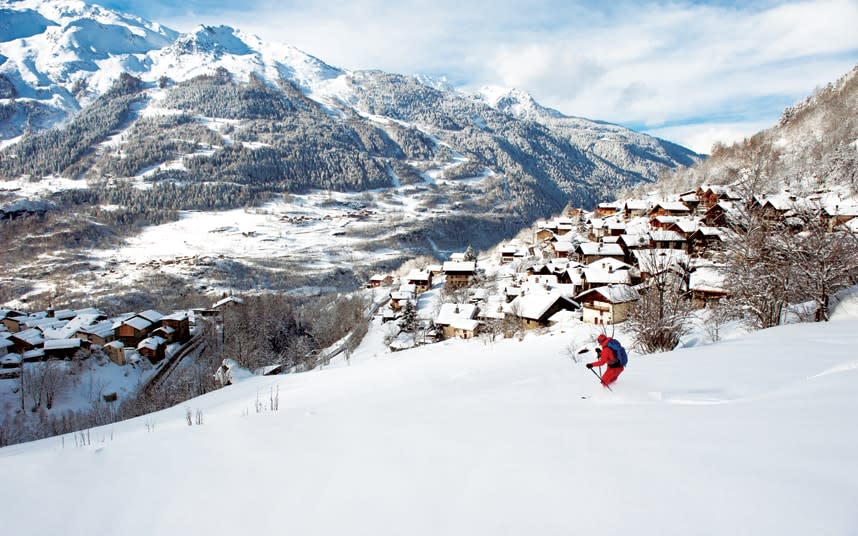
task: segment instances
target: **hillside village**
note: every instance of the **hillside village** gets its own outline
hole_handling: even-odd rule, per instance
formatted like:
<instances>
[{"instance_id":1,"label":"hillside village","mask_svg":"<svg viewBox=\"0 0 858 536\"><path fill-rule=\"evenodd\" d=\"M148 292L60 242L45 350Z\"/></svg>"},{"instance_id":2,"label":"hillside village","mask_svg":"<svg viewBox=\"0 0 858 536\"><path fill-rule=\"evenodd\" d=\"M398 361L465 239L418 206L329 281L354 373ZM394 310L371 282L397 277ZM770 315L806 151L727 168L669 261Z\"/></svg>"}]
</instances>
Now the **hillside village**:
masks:
<instances>
[{"instance_id":1,"label":"hillside village","mask_svg":"<svg viewBox=\"0 0 858 536\"><path fill-rule=\"evenodd\" d=\"M391 287L389 303L377 313L386 321L397 321L406 327L389 341L392 350L452 337L471 338L480 334L512 336L521 330L542 328L571 319L603 327L626 321L634 303L648 290L653 277L668 271L677 277L684 297L698 310L730 295L722 266L724 245L741 229L744 216L752 212L765 220L791 226L791 219L800 211L813 211L827 229L858 230L858 202L829 192L800 197L786 192L775 195L758 195L742 198L737 187L705 184L692 191L683 192L666 199L626 199L599 204L593 212L568 206L561 216L537 223L531 231L499 246L492 254L478 261L472 252L454 254L443 264L427 264L397 278L389 274L377 274L370 279L369 287ZM416 312L416 321L409 317L411 308Z\"/></svg>"},{"instance_id":2,"label":"hillside village","mask_svg":"<svg viewBox=\"0 0 858 536\"><path fill-rule=\"evenodd\" d=\"M216 320L225 308L242 301L239 297L228 296L209 307L163 314L155 310L127 313L110 318L96 308L51 310L29 312L12 309L0 309L0 380L11 380L21 378L24 364L48 363L57 361L81 363L93 359L103 365L109 362L120 367L128 366L138 371L141 383L148 383L173 358L192 346L202 327L202 323ZM43 366L37 376L43 376L50 367ZM106 398L116 399L116 392L105 393Z\"/></svg>"},{"instance_id":3,"label":"hillside village","mask_svg":"<svg viewBox=\"0 0 858 536\"><path fill-rule=\"evenodd\" d=\"M371 316L386 327L384 343L392 352L451 338L523 337L525 330L539 330L556 324L583 323L602 329L627 321L637 302L654 288L654 281L666 272L673 278L689 308L703 308L731 296L723 267L725 246L737 235L748 212L789 227L796 212L812 210L828 230L858 231L858 202L827 192L802 197L785 192L777 195L743 198L735 187L708 185L665 198L624 199L598 205L592 212L569 206L560 216L541 222L479 258L471 248L440 263L423 257L406 263L398 274L377 274L369 279L366 292L372 296ZM228 296L208 307L166 314L153 310L129 313L110 318L97 309L28 311L0 309L0 387L11 393L17 392L25 365L41 378L52 370L51 363L62 363L65 370L85 361L112 366L137 380L99 394L107 400L127 397L155 380L186 354L206 325L224 329L219 320L226 309L243 306L242 297ZM351 344L348 337L332 347L315 350L301 365L288 370L300 371L324 364ZM42 399L31 398L35 408L43 404ZM275 362L264 370L281 371ZM51 396L43 402L50 410Z\"/></svg>"}]
</instances>

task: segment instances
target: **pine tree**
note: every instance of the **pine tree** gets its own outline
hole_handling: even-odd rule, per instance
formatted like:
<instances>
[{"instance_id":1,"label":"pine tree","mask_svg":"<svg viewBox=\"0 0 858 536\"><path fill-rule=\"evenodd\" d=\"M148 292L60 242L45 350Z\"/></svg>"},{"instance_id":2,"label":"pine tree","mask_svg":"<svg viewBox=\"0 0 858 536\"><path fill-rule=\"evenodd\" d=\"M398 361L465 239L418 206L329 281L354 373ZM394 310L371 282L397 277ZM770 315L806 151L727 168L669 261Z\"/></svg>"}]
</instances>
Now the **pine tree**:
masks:
<instances>
[{"instance_id":1,"label":"pine tree","mask_svg":"<svg viewBox=\"0 0 858 536\"><path fill-rule=\"evenodd\" d=\"M403 308L402 316L399 325L402 330L408 333L415 333L417 329L417 310L414 301L408 300Z\"/></svg>"}]
</instances>

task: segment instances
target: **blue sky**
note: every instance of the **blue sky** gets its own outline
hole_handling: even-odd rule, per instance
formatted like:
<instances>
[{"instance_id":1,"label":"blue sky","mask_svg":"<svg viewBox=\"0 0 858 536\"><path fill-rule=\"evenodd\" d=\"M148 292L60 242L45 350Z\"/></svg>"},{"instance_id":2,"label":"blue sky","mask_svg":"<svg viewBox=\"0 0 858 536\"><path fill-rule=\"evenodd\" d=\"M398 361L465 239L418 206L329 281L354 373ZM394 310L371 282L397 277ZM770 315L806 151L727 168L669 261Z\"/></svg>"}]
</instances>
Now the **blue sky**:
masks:
<instances>
[{"instance_id":1,"label":"blue sky","mask_svg":"<svg viewBox=\"0 0 858 536\"><path fill-rule=\"evenodd\" d=\"M850 70L858 61L858 0L711 2L681 0L632 2L621 0L615 2L543 0L411 1L354 0L350 1L198 0L95 0L104 5L125 10L184 31L202 23L230 25L271 40L291 44L335 66L348 69L376 69L407 74L424 74L446 78L455 86L466 89L487 85L514 87L530 92L538 101L570 115L610 121L664 137L706 153L714 141L733 142L775 123L784 107L799 100Z\"/></svg>"}]
</instances>

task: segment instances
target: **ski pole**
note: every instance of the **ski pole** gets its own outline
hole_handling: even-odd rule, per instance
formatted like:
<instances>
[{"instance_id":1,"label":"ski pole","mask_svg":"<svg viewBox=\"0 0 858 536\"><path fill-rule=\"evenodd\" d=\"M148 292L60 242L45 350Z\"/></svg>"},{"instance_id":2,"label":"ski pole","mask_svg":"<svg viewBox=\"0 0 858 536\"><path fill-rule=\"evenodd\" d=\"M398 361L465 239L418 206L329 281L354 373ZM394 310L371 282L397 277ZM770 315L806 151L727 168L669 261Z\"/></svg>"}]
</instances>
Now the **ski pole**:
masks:
<instances>
[{"instance_id":1,"label":"ski pole","mask_svg":"<svg viewBox=\"0 0 858 536\"><path fill-rule=\"evenodd\" d=\"M599 378L600 382L601 383L610 391L612 391L612 389L607 385L603 383L602 382L602 376L597 373L594 369L590 368L591 371Z\"/></svg>"}]
</instances>

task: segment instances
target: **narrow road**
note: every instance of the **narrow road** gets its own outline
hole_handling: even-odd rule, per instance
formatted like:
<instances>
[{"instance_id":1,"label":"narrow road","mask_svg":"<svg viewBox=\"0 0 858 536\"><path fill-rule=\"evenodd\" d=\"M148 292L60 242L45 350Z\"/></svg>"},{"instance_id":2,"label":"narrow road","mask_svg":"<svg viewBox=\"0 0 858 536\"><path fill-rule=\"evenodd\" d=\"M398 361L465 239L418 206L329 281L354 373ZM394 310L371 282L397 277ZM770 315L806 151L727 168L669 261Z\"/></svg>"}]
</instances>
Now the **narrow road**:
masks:
<instances>
[{"instance_id":1,"label":"narrow road","mask_svg":"<svg viewBox=\"0 0 858 536\"><path fill-rule=\"evenodd\" d=\"M143 388L147 393L162 383L184 358L196 350L204 348L203 343L204 339L202 335L202 329L190 339L189 339L182 348L169 359L166 358L164 363L155 375L154 374Z\"/></svg>"}]
</instances>

